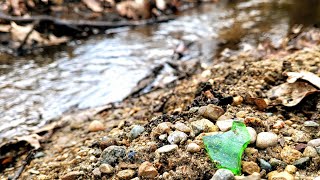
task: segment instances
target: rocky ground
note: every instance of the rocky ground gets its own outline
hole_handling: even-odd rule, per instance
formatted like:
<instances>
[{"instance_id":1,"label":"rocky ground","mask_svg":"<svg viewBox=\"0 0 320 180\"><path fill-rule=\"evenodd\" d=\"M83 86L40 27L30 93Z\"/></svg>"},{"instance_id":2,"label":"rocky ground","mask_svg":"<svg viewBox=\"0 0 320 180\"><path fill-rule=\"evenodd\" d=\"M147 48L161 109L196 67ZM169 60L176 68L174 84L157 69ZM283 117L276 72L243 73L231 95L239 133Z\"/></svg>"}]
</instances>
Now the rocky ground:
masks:
<instances>
[{"instance_id":1,"label":"rocky ground","mask_svg":"<svg viewBox=\"0 0 320 180\"><path fill-rule=\"evenodd\" d=\"M176 82L175 86L157 90L139 97L128 99L117 105L104 108L98 112L88 111L63 117L59 122L63 122L64 126L57 128L50 138L44 139L45 134L38 134L42 139L41 147L36 150L32 161L23 169L20 179L61 179L65 180L82 179L224 179L320 179L320 144L319 121L320 105L319 96L320 56L320 31L314 28L296 35L286 40L286 45L279 49L272 48L265 44L244 52L225 51L212 67L204 67L202 72L187 79ZM244 122L248 128L251 136L251 142L245 150L242 160L242 176L235 176L227 170L217 170L207 154L201 137L228 131L235 120ZM23 165L28 153L24 153L16 159L16 163L6 168L0 176L4 179L17 173L17 169Z\"/></svg>"}]
</instances>

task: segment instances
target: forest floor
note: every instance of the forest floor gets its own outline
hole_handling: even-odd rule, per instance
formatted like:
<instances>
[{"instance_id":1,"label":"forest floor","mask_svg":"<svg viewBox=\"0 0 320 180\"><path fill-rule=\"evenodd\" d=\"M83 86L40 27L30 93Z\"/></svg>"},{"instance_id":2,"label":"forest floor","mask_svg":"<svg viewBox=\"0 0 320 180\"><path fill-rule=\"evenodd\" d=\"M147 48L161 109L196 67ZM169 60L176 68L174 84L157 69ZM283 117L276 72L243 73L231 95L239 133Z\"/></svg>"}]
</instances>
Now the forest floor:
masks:
<instances>
[{"instance_id":1,"label":"forest floor","mask_svg":"<svg viewBox=\"0 0 320 180\"><path fill-rule=\"evenodd\" d=\"M311 179L320 176L320 126L320 96L319 92L320 62L320 29L309 28L295 31L285 39L282 47L277 49L266 43L242 52L224 51L219 58L215 59L213 65L203 68L202 71L186 79L177 81L174 86L156 90L135 98L129 98L117 105L67 115L60 120L41 129L35 134L21 138L1 147L1 163L2 171L0 179L10 178L15 179L18 175L22 179L61 179L65 180L82 179L210 179L217 170L205 150L202 137L228 131L235 120L244 122L246 126L253 128L252 141L246 149L242 158L242 176L236 176L237 179ZM258 135L262 132L268 132L267 134Z\"/></svg>"}]
</instances>

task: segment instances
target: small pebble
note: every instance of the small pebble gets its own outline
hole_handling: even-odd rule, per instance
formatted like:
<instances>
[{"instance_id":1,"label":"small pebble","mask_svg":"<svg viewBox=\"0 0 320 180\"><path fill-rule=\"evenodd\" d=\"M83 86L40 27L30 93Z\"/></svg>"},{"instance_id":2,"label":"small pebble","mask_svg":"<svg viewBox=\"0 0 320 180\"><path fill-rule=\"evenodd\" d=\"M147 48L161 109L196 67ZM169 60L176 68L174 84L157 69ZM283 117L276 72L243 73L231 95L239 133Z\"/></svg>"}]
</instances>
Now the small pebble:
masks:
<instances>
[{"instance_id":1,"label":"small pebble","mask_svg":"<svg viewBox=\"0 0 320 180\"><path fill-rule=\"evenodd\" d=\"M169 122L163 122L159 124L158 124L156 128L156 131L160 133L160 134L167 133L172 129L170 128L172 124Z\"/></svg>"},{"instance_id":2,"label":"small pebble","mask_svg":"<svg viewBox=\"0 0 320 180\"><path fill-rule=\"evenodd\" d=\"M244 161L242 163L242 171L247 173L251 175L252 174L255 172L260 173L260 167L257 165L258 164L252 161L248 162Z\"/></svg>"},{"instance_id":3,"label":"small pebble","mask_svg":"<svg viewBox=\"0 0 320 180\"><path fill-rule=\"evenodd\" d=\"M286 120L285 122L284 120L285 124L287 124L289 126L290 126L294 123L290 120Z\"/></svg>"},{"instance_id":4,"label":"small pebble","mask_svg":"<svg viewBox=\"0 0 320 180\"><path fill-rule=\"evenodd\" d=\"M225 132L231 129L232 125L234 120L220 120L216 122L216 124L221 131Z\"/></svg>"},{"instance_id":5,"label":"small pebble","mask_svg":"<svg viewBox=\"0 0 320 180\"><path fill-rule=\"evenodd\" d=\"M126 150L125 146L110 146L103 150L103 152L101 154L100 159L101 163L106 163L112 165L114 165L120 160L126 156Z\"/></svg>"},{"instance_id":6,"label":"small pebble","mask_svg":"<svg viewBox=\"0 0 320 180\"><path fill-rule=\"evenodd\" d=\"M244 111L240 111L236 113L236 117L239 118L245 118L246 114L246 112Z\"/></svg>"},{"instance_id":7,"label":"small pebble","mask_svg":"<svg viewBox=\"0 0 320 180\"><path fill-rule=\"evenodd\" d=\"M308 146L304 149L303 154L303 156L308 157L309 157L313 158L318 156L317 150L313 147L309 146Z\"/></svg>"},{"instance_id":8,"label":"small pebble","mask_svg":"<svg viewBox=\"0 0 320 180\"><path fill-rule=\"evenodd\" d=\"M145 178L149 179L153 179L158 175L158 171L157 170L153 165L153 164L147 161L144 162L139 166L138 173L139 176Z\"/></svg>"},{"instance_id":9,"label":"small pebble","mask_svg":"<svg viewBox=\"0 0 320 180\"><path fill-rule=\"evenodd\" d=\"M305 121L304 124L304 126L309 127L319 127L319 124L317 122L311 121Z\"/></svg>"},{"instance_id":10,"label":"small pebble","mask_svg":"<svg viewBox=\"0 0 320 180\"><path fill-rule=\"evenodd\" d=\"M316 147L320 146L320 138L316 139L314 139L309 141L307 144L309 146Z\"/></svg>"},{"instance_id":11,"label":"small pebble","mask_svg":"<svg viewBox=\"0 0 320 180\"><path fill-rule=\"evenodd\" d=\"M304 131L295 130L293 134L292 135L292 140L295 142L307 142L311 140L309 139L311 139L309 134L304 132Z\"/></svg>"},{"instance_id":12,"label":"small pebble","mask_svg":"<svg viewBox=\"0 0 320 180\"><path fill-rule=\"evenodd\" d=\"M159 137L159 139L163 141L166 140L168 136L166 135L168 134L161 134Z\"/></svg>"},{"instance_id":13,"label":"small pebble","mask_svg":"<svg viewBox=\"0 0 320 180\"><path fill-rule=\"evenodd\" d=\"M306 169L307 167L308 165L309 167L310 162L310 158L308 157L304 157L302 158L301 158L297 160L293 163L293 165L300 169Z\"/></svg>"},{"instance_id":14,"label":"small pebble","mask_svg":"<svg viewBox=\"0 0 320 180\"><path fill-rule=\"evenodd\" d=\"M292 148L288 146L287 146L283 148L280 154L281 157L283 161L287 163L287 164L291 164L302 157L302 153L299 151Z\"/></svg>"},{"instance_id":15,"label":"small pebble","mask_svg":"<svg viewBox=\"0 0 320 180\"><path fill-rule=\"evenodd\" d=\"M130 169L125 169L127 170L122 170L117 173L117 177L121 180L128 180L132 178L135 174L135 171Z\"/></svg>"},{"instance_id":16,"label":"small pebble","mask_svg":"<svg viewBox=\"0 0 320 180\"><path fill-rule=\"evenodd\" d=\"M166 145L161 147L156 150L157 153L166 153L177 150L178 148L179 147L175 144L171 145Z\"/></svg>"},{"instance_id":17,"label":"small pebble","mask_svg":"<svg viewBox=\"0 0 320 180\"><path fill-rule=\"evenodd\" d=\"M217 126L215 126L212 122L207 119L202 119L200 120L191 122L191 125L193 130L195 134L196 135L200 134L202 132L217 132L219 130Z\"/></svg>"},{"instance_id":18,"label":"small pebble","mask_svg":"<svg viewBox=\"0 0 320 180\"><path fill-rule=\"evenodd\" d=\"M251 175L247 176L241 175L243 176L235 176L235 180L261 180L261 177L260 173L255 172Z\"/></svg>"},{"instance_id":19,"label":"small pebble","mask_svg":"<svg viewBox=\"0 0 320 180\"><path fill-rule=\"evenodd\" d=\"M306 144L300 143L296 145L294 149L295 149L301 152L309 145Z\"/></svg>"},{"instance_id":20,"label":"small pebble","mask_svg":"<svg viewBox=\"0 0 320 180\"><path fill-rule=\"evenodd\" d=\"M167 139L170 144L178 144L182 143L186 141L188 137L188 135L183 132L179 131L175 131L171 133L170 133Z\"/></svg>"},{"instance_id":21,"label":"small pebble","mask_svg":"<svg viewBox=\"0 0 320 180\"><path fill-rule=\"evenodd\" d=\"M271 132L262 132L258 134L256 140L256 145L258 148L262 148L263 149L268 147L275 146L277 144L278 140L278 139L277 135Z\"/></svg>"},{"instance_id":22,"label":"small pebble","mask_svg":"<svg viewBox=\"0 0 320 180\"><path fill-rule=\"evenodd\" d=\"M285 171L286 171L291 174L296 174L294 173L298 170L297 169L294 165L287 165L285 169Z\"/></svg>"},{"instance_id":23,"label":"small pebble","mask_svg":"<svg viewBox=\"0 0 320 180\"><path fill-rule=\"evenodd\" d=\"M234 175L230 170L224 169L218 169L215 173L211 179L212 180L233 180L235 179Z\"/></svg>"},{"instance_id":24,"label":"small pebble","mask_svg":"<svg viewBox=\"0 0 320 180\"><path fill-rule=\"evenodd\" d=\"M107 174L113 173L114 171L114 169L111 165L107 164L101 164L99 167L100 172Z\"/></svg>"},{"instance_id":25,"label":"small pebble","mask_svg":"<svg viewBox=\"0 0 320 180\"><path fill-rule=\"evenodd\" d=\"M242 104L243 100L244 99L240 96L235 96L237 97L233 97L233 101L232 105L236 106Z\"/></svg>"},{"instance_id":26,"label":"small pebble","mask_svg":"<svg viewBox=\"0 0 320 180\"><path fill-rule=\"evenodd\" d=\"M257 134L254 128L250 127L247 127L247 129L250 135L251 139L250 140L250 144L252 144L256 141L257 135Z\"/></svg>"},{"instance_id":27,"label":"small pebble","mask_svg":"<svg viewBox=\"0 0 320 180\"><path fill-rule=\"evenodd\" d=\"M268 162L263 159L259 159L259 161L261 169L263 169L267 171L265 172L270 172L272 169L272 167L269 162Z\"/></svg>"},{"instance_id":28,"label":"small pebble","mask_svg":"<svg viewBox=\"0 0 320 180\"><path fill-rule=\"evenodd\" d=\"M186 148L188 152L195 153L195 152L199 152L201 149L201 148L198 144L194 143L189 143L191 144L188 144Z\"/></svg>"},{"instance_id":29,"label":"small pebble","mask_svg":"<svg viewBox=\"0 0 320 180\"><path fill-rule=\"evenodd\" d=\"M208 104L210 105L200 107L198 110L198 113L204 117L209 119L213 121L216 121L219 117L225 113L225 111L220 107L212 104Z\"/></svg>"},{"instance_id":30,"label":"small pebble","mask_svg":"<svg viewBox=\"0 0 320 180\"><path fill-rule=\"evenodd\" d=\"M285 171L281 172L273 171L269 173L268 174L268 180L294 180L294 176L289 173Z\"/></svg>"},{"instance_id":31,"label":"small pebble","mask_svg":"<svg viewBox=\"0 0 320 180\"><path fill-rule=\"evenodd\" d=\"M96 177L101 177L101 173L99 169L100 168L95 168L92 172L92 174Z\"/></svg>"},{"instance_id":32,"label":"small pebble","mask_svg":"<svg viewBox=\"0 0 320 180\"><path fill-rule=\"evenodd\" d=\"M278 129L280 129L284 127L285 123L281 120L277 120L275 124L274 123L273 128Z\"/></svg>"},{"instance_id":33,"label":"small pebble","mask_svg":"<svg viewBox=\"0 0 320 180\"><path fill-rule=\"evenodd\" d=\"M177 122L174 126L175 129L182 132L187 133L191 132L191 128L184 124L185 123Z\"/></svg>"},{"instance_id":34,"label":"small pebble","mask_svg":"<svg viewBox=\"0 0 320 180\"><path fill-rule=\"evenodd\" d=\"M92 132L102 131L105 130L105 126L99 121L97 120L95 120L91 122L88 128L89 131Z\"/></svg>"},{"instance_id":35,"label":"small pebble","mask_svg":"<svg viewBox=\"0 0 320 180\"><path fill-rule=\"evenodd\" d=\"M145 128L142 126L138 125L134 125L129 134L129 138L134 139L138 137L139 135L145 131Z\"/></svg>"},{"instance_id":36,"label":"small pebble","mask_svg":"<svg viewBox=\"0 0 320 180\"><path fill-rule=\"evenodd\" d=\"M275 167L280 167L285 168L287 164L284 162L280 160L275 158L271 158L269 161L269 162L271 166L277 168Z\"/></svg>"}]
</instances>

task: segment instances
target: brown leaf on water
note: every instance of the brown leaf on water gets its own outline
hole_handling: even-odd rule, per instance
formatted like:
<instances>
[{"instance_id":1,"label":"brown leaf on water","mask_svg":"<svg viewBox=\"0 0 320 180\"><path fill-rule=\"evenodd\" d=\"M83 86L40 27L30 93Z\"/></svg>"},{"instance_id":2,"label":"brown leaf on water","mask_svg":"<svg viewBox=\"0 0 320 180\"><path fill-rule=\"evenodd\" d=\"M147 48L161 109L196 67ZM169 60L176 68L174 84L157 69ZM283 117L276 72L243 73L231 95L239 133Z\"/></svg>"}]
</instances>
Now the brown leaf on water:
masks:
<instances>
[{"instance_id":1,"label":"brown leaf on water","mask_svg":"<svg viewBox=\"0 0 320 180\"><path fill-rule=\"evenodd\" d=\"M42 38L40 33L32 29L34 28L33 25L29 24L31 25L22 26L18 25L14 22L11 22L11 34L12 38L14 41L23 42L28 35L29 33L29 36L26 43L28 44L32 44L33 41L40 43L43 43L45 40Z\"/></svg>"},{"instance_id":2,"label":"brown leaf on water","mask_svg":"<svg viewBox=\"0 0 320 180\"><path fill-rule=\"evenodd\" d=\"M12 25L6 25L0 24L0 32L7 32L5 33L10 32L11 26Z\"/></svg>"},{"instance_id":3,"label":"brown leaf on water","mask_svg":"<svg viewBox=\"0 0 320 180\"><path fill-rule=\"evenodd\" d=\"M103 10L103 8L101 4L98 0L82 0L83 3L90 9L95 12L102 12Z\"/></svg>"},{"instance_id":4,"label":"brown leaf on water","mask_svg":"<svg viewBox=\"0 0 320 180\"><path fill-rule=\"evenodd\" d=\"M307 81L314 85L315 86L319 89L320 89L320 76L319 78L316 74L306 71L303 71L299 72L288 72L284 74L287 76L288 76L287 82L289 83L293 83L297 81L298 79L302 79Z\"/></svg>"},{"instance_id":5,"label":"brown leaf on water","mask_svg":"<svg viewBox=\"0 0 320 180\"><path fill-rule=\"evenodd\" d=\"M307 82L300 81L296 81L292 83L285 83L278 86L274 87L267 92L267 95L269 99L276 99L280 101L284 106L292 107L297 105L298 104L307 96L311 94L318 93L320 92L319 90L318 90L313 86Z\"/></svg>"}]
</instances>

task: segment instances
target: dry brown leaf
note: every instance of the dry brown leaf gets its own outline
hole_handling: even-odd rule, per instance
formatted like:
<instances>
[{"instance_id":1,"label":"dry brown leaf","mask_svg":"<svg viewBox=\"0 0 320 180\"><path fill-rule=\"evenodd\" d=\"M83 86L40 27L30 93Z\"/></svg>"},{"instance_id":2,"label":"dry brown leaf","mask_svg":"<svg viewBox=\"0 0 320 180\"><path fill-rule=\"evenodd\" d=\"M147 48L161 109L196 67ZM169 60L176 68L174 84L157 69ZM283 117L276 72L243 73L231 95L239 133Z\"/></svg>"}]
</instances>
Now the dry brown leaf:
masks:
<instances>
[{"instance_id":1,"label":"dry brown leaf","mask_svg":"<svg viewBox=\"0 0 320 180\"><path fill-rule=\"evenodd\" d=\"M42 138L42 137L36 134L33 134L29 135L15 138L19 141L25 141L29 143L30 145L36 149L38 149L42 146L40 146L40 142L39 142Z\"/></svg>"},{"instance_id":2,"label":"dry brown leaf","mask_svg":"<svg viewBox=\"0 0 320 180\"><path fill-rule=\"evenodd\" d=\"M302 71L300 72L288 72L284 74L288 76L287 82L289 83L293 83L297 81L299 79L301 79L305 80L309 82L315 86L319 89L320 89L320 76L319 78L316 74L306 71Z\"/></svg>"},{"instance_id":3,"label":"dry brown leaf","mask_svg":"<svg viewBox=\"0 0 320 180\"><path fill-rule=\"evenodd\" d=\"M100 2L96 0L82 0L83 3L90 9L95 12L102 12L103 10L103 9Z\"/></svg>"},{"instance_id":4,"label":"dry brown leaf","mask_svg":"<svg viewBox=\"0 0 320 180\"><path fill-rule=\"evenodd\" d=\"M267 92L267 95L269 99L275 99L280 100L283 105L285 106L292 107L297 105L298 104L307 96L314 93L319 93L320 91L318 90L313 86L306 82L298 81L293 82L295 83L285 83L278 86L274 87Z\"/></svg>"},{"instance_id":5,"label":"dry brown leaf","mask_svg":"<svg viewBox=\"0 0 320 180\"><path fill-rule=\"evenodd\" d=\"M33 25L29 25L23 26L18 25L14 22L11 22L11 26L12 28L10 32L11 32L12 39L15 41L19 41L20 42L24 41L27 35L32 31L28 38L26 43L28 44L32 44L33 41L35 41L39 43L42 43L46 40L42 38L40 33L34 30L33 29Z\"/></svg>"},{"instance_id":6,"label":"dry brown leaf","mask_svg":"<svg viewBox=\"0 0 320 180\"><path fill-rule=\"evenodd\" d=\"M49 37L49 39L46 43L46 45L50 45L49 46L53 45L57 45L67 42L69 39L68 38L64 36L60 37L57 37L52 34L50 34Z\"/></svg>"},{"instance_id":7,"label":"dry brown leaf","mask_svg":"<svg viewBox=\"0 0 320 180\"><path fill-rule=\"evenodd\" d=\"M0 25L0 32L10 32L11 26L9 25Z\"/></svg>"}]
</instances>

